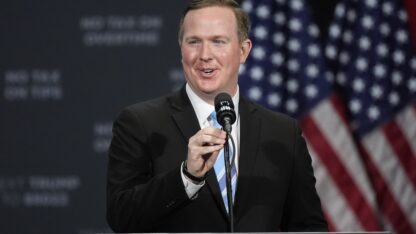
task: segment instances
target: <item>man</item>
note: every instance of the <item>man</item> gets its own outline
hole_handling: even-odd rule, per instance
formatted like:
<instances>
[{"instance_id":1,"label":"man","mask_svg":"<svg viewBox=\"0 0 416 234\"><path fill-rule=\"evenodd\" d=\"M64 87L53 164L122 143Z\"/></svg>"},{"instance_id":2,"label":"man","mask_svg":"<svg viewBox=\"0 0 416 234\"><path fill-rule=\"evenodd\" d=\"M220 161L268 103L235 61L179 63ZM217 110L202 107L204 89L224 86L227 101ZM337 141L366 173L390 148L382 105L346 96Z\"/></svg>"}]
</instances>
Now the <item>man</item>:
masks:
<instances>
[{"instance_id":1,"label":"man","mask_svg":"<svg viewBox=\"0 0 416 234\"><path fill-rule=\"evenodd\" d=\"M215 121L210 114L214 111L214 97L223 91L231 95L236 108L237 120L233 125L232 135L235 140L236 166L235 196L233 201L235 232L313 231L327 230L327 225L321 210L319 198L315 189L315 183L310 156L295 120L285 116L265 109L240 97L238 87L238 66L245 62L252 46L248 36L248 19L234 0L191 0L182 17L179 34L183 68L187 83L183 89L172 95L133 105L123 110L114 124L112 141L109 152L107 217L110 225L116 232L227 232L228 213L217 178L219 172L214 169L220 158L226 135L224 131L213 127Z\"/></svg>"}]
</instances>

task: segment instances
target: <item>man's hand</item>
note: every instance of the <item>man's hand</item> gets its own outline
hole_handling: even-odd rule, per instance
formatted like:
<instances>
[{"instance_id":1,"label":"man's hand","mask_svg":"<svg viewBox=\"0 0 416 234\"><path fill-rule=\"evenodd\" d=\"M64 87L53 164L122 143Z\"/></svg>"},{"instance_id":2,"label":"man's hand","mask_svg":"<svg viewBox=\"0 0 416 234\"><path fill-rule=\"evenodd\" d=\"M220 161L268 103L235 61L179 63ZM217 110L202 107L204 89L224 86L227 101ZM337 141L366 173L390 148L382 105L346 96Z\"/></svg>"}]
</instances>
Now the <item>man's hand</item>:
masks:
<instances>
[{"instance_id":1,"label":"man's hand","mask_svg":"<svg viewBox=\"0 0 416 234\"><path fill-rule=\"evenodd\" d=\"M217 158L220 151L223 147L225 143L226 134L225 131L215 128L209 127L200 130L193 136L189 140L188 146L187 167L187 171L192 175L196 177L203 177L213 166Z\"/></svg>"}]
</instances>

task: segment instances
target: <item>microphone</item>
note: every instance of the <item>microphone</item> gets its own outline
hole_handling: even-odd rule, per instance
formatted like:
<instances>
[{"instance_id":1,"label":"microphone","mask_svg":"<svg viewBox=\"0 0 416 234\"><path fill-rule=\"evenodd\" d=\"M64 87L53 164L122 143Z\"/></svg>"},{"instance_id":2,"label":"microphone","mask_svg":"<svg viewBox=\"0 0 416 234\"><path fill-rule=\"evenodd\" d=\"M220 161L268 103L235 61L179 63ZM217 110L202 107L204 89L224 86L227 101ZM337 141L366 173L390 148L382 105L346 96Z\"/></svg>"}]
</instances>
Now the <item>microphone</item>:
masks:
<instances>
[{"instance_id":1,"label":"microphone","mask_svg":"<svg viewBox=\"0 0 416 234\"><path fill-rule=\"evenodd\" d=\"M216 96L214 101L215 105L216 114L218 123L223 127L227 134L226 138L226 142L224 146L224 161L226 180L226 186L228 205L227 203L229 213L228 220L228 224L230 232L234 232L234 219L233 202L232 187L231 176L230 153L230 147L228 143L228 139L232 139L231 140L233 147L235 149L235 146L233 139L231 135L232 125L236 120L236 114L234 110L234 105L230 95L226 93L221 93ZM234 162L234 157L235 151L236 150L232 150L233 158L233 164Z\"/></svg>"},{"instance_id":2,"label":"microphone","mask_svg":"<svg viewBox=\"0 0 416 234\"><path fill-rule=\"evenodd\" d=\"M218 122L228 134L231 134L232 126L232 125L236 120L236 115L234 109L234 105L232 99L230 95L226 93L219 93L215 98L215 108Z\"/></svg>"}]
</instances>

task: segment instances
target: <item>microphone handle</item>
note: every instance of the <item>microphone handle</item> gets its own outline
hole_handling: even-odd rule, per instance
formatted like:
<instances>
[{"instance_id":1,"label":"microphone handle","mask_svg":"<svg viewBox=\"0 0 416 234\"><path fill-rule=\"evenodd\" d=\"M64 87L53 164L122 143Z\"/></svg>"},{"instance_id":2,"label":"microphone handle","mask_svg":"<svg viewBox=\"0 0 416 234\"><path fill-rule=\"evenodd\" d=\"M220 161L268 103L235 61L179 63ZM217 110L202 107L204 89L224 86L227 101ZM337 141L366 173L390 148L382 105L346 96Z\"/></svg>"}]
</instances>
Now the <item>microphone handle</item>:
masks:
<instances>
[{"instance_id":1,"label":"microphone handle","mask_svg":"<svg viewBox=\"0 0 416 234\"><path fill-rule=\"evenodd\" d=\"M231 121L230 117L226 116L225 118L224 116L224 125L223 127L226 132L230 135L231 135L232 127Z\"/></svg>"}]
</instances>

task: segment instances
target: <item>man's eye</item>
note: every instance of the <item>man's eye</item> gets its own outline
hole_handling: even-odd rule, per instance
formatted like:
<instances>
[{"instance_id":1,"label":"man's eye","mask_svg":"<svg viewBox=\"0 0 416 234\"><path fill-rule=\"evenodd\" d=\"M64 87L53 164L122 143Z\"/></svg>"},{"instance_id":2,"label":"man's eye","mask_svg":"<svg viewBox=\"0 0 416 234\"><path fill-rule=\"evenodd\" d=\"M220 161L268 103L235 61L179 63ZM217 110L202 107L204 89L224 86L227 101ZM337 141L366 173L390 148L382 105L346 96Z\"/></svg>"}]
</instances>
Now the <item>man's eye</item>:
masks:
<instances>
[{"instance_id":1,"label":"man's eye","mask_svg":"<svg viewBox=\"0 0 416 234\"><path fill-rule=\"evenodd\" d=\"M194 45L198 43L200 42L196 40L192 40L187 42L189 43L187 44Z\"/></svg>"},{"instance_id":2,"label":"man's eye","mask_svg":"<svg viewBox=\"0 0 416 234\"><path fill-rule=\"evenodd\" d=\"M225 44L225 41L223 40L214 40L214 43L217 44Z\"/></svg>"}]
</instances>

